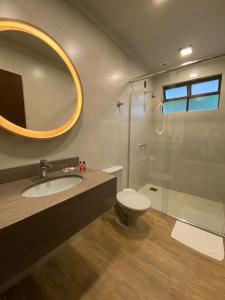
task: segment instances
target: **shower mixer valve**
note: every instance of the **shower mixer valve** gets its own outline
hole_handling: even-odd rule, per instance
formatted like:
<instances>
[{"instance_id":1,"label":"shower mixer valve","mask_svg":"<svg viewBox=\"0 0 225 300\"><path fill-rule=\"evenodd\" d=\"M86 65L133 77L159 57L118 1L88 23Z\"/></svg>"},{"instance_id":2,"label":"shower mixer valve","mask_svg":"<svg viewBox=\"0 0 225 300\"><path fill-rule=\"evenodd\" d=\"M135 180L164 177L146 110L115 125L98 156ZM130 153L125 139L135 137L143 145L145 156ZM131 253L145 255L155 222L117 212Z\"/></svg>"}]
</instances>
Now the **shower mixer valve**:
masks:
<instances>
[{"instance_id":1,"label":"shower mixer valve","mask_svg":"<svg viewBox=\"0 0 225 300\"><path fill-rule=\"evenodd\" d=\"M148 147L148 145L144 143L140 143L142 144L138 144L138 147L141 149L146 149L144 148Z\"/></svg>"}]
</instances>

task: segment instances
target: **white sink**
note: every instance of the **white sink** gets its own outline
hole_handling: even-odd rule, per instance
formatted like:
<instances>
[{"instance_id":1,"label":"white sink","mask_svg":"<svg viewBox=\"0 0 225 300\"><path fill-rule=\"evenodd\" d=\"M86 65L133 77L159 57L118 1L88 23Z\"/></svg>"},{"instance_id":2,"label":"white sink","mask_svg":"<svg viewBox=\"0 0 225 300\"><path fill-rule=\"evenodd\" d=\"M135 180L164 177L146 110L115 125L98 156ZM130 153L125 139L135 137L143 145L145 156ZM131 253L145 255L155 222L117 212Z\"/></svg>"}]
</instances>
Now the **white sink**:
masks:
<instances>
[{"instance_id":1,"label":"white sink","mask_svg":"<svg viewBox=\"0 0 225 300\"><path fill-rule=\"evenodd\" d=\"M63 177L52 179L46 181L30 187L25 190L22 194L23 197L41 197L50 195L58 193L64 191L73 187L80 183L82 181L82 177L78 176L66 176L68 177Z\"/></svg>"}]
</instances>

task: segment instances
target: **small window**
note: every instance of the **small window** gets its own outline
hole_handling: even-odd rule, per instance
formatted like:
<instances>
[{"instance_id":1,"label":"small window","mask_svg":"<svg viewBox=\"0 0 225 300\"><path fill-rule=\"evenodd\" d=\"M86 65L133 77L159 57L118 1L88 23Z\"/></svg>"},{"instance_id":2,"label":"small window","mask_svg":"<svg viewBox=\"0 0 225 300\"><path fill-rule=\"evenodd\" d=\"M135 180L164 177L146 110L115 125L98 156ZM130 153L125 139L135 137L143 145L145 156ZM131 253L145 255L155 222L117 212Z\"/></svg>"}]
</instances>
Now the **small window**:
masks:
<instances>
[{"instance_id":1,"label":"small window","mask_svg":"<svg viewBox=\"0 0 225 300\"><path fill-rule=\"evenodd\" d=\"M180 97L184 97L187 96L187 86L183 86L179 87L167 89L165 92L166 96L166 100L167 98L168 100Z\"/></svg>"},{"instance_id":2,"label":"small window","mask_svg":"<svg viewBox=\"0 0 225 300\"><path fill-rule=\"evenodd\" d=\"M163 88L164 92L164 98L163 102L164 106L163 111L164 114L179 112L195 111L204 110L217 110L219 106L220 94L222 75L218 75L208 78L200 79L177 84L173 87L167 86Z\"/></svg>"},{"instance_id":3,"label":"small window","mask_svg":"<svg viewBox=\"0 0 225 300\"><path fill-rule=\"evenodd\" d=\"M219 89L219 79L215 79L217 80L210 80L198 83L192 84L191 87L191 93L192 95L196 95L206 93L211 93L215 92L217 93Z\"/></svg>"},{"instance_id":4,"label":"small window","mask_svg":"<svg viewBox=\"0 0 225 300\"><path fill-rule=\"evenodd\" d=\"M186 112L187 100L188 99L181 99L177 100L164 102L164 107L163 112L165 113L182 112Z\"/></svg>"}]
</instances>

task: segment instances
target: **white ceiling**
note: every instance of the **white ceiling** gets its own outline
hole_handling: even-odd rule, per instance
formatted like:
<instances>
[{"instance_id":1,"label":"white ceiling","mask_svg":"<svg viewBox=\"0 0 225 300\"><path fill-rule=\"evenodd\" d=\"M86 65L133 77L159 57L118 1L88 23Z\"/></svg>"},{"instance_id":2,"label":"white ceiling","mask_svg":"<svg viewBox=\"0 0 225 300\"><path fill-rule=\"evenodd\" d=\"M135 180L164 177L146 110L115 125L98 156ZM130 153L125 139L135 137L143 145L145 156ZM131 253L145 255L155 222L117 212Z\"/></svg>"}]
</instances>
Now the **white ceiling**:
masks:
<instances>
[{"instance_id":1,"label":"white ceiling","mask_svg":"<svg viewBox=\"0 0 225 300\"><path fill-rule=\"evenodd\" d=\"M169 61L171 67L179 65L183 61L200 59L201 58L225 53L225 0L69 0L101 28L148 72L155 72L161 70L160 64L165 61ZM181 60L178 49L190 44L193 44L193 55Z\"/></svg>"}]
</instances>

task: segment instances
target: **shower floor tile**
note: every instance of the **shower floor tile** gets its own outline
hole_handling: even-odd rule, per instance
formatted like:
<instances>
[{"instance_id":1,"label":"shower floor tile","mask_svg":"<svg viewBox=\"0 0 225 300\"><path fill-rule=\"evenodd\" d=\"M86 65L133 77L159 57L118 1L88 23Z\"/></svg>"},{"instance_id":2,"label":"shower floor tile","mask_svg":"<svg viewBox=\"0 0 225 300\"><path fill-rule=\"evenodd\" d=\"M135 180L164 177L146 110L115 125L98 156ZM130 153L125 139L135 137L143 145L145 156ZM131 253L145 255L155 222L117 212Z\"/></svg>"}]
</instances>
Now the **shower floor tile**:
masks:
<instances>
[{"instance_id":1,"label":"shower floor tile","mask_svg":"<svg viewBox=\"0 0 225 300\"><path fill-rule=\"evenodd\" d=\"M189 194L176 191L162 187L151 184L147 184L138 191L150 199L153 209L157 210L179 219L184 220L192 224L201 228L220 235L224 235L224 222L225 220L223 203L216 201ZM157 191L150 190L152 187L157 189Z\"/></svg>"}]
</instances>

